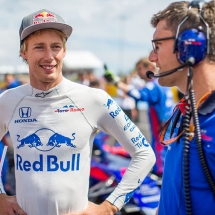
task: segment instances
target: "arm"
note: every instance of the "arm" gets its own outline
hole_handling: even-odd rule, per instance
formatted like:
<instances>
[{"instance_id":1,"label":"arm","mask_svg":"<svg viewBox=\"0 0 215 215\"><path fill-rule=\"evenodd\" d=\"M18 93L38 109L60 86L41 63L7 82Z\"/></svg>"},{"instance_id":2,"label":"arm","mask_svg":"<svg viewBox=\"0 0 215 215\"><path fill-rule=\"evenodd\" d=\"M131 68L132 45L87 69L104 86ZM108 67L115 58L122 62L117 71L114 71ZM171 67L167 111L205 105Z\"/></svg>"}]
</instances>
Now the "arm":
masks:
<instances>
[{"instance_id":1,"label":"arm","mask_svg":"<svg viewBox=\"0 0 215 215\"><path fill-rule=\"evenodd\" d=\"M117 87L122 90L127 94L131 88L132 87L127 84L121 81L120 80L117 84Z\"/></svg>"},{"instance_id":2,"label":"arm","mask_svg":"<svg viewBox=\"0 0 215 215\"><path fill-rule=\"evenodd\" d=\"M125 92L126 94L135 99L136 102L140 101L144 101L149 103L150 104L155 104L159 101L160 97L160 93L161 94L158 86L156 85L158 84L153 81L151 81L147 82L145 86L141 89L137 89L131 85L128 85L120 81L117 85L117 87Z\"/></svg>"},{"instance_id":3,"label":"arm","mask_svg":"<svg viewBox=\"0 0 215 215\"><path fill-rule=\"evenodd\" d=\"M129 96L133 98L137 102L141 100L143 101L147 101L148 100L147 96L148 97L147 93L144 93L147 95L141 95L141 91L143 90L139 90L134 87L134 86L126 84L126 83L120 81L120 82L117 83L117 87L120 89Z\"/></svg>"},{"instance_id":4,"label":"arm","mask_svg":"<svg viewBox=\"0 0 215 215\"><path fill-rule=\"evenodd\" d=\"M112 215L122 208L130 199L137 188L148 174L155 162L155 156L153 151L149 143L145 139L143 135L140 130L136 127L118 105L107 93L102 90L95 89L91 89L92 91L89 96L89 104L88 104L91 108L89 112L85 112L86 117L90 123L91 127L95 130L98 129L103 131L109 134L115 138L123 147L130 155L132 159L122 179L116 188L106 200L102 204L98 205L89 202L87 209L83 211L75 212L68 215L98 215L102 214L107 215Z\"/></svg>"},{"instance_id":5,"label":"arm","mask_svg":"<svg viewBox=\"0 0 215 215\"><path fill-rule=\"evenodd\" d=\"M107 95L104 95L101 102L102 106L97 105L98 107L98 111L96 108L95 113L96 113L95 118L98 118L98 128L109 134L115 138L131 156L131 161L122 179L116 188L106 200L115 205L119 210L129 201L136 189L140 185L147 175L151 169L155 162L155 156L153 151L150 145L147 141L144 136L139 129L127 116L118 105L117 103L112 100L112 98ZM109 104L108 106L102 104Z\"/></svg>"}]
</instances>

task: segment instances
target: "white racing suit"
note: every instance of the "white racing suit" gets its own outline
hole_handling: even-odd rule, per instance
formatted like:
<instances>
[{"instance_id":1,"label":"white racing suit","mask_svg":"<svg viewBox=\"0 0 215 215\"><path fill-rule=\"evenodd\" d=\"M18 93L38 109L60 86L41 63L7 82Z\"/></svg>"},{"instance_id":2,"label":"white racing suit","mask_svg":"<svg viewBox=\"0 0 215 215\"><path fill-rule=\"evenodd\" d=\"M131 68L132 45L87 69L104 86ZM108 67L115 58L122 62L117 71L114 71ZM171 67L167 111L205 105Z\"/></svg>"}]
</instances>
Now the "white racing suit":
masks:
<instances>
[{"instance_id":1,"label":"white racing suit","mask_svg":"<svg viewBox=\"0 0 215 215\"><path fill-rule=\"evenodd\" d=\"M139 186L154 164L155 158L153 151L141 132L130 120L123 112L120 108L105 91L84 86L70 81L64 78L61 83L52 89L45 91L38 90L27 84L14 89L8 90L0 95L0 139L9 131L12 141L14 150L16 185L16 195L18 203L23 210L29 215L60 215L78 211L85 209L88 204L88 196L90 165L93 140L98 129L103 131L111 135L128 151L132 158L129 166L122 180L107 200L112 203L120 210L131 196L134 190ZM0 184L0 192L4 193L2 184Z\"/></svg>"}]
</instances>

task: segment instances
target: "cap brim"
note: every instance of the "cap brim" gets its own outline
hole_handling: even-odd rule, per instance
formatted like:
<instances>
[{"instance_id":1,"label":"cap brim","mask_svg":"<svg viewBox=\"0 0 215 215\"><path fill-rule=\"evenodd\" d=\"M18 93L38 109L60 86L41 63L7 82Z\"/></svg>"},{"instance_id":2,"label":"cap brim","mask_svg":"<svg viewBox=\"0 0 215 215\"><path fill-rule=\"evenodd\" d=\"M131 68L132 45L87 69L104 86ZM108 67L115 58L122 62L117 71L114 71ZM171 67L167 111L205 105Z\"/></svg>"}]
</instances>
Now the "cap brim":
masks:
<instances>
[{"instance_id":1,"label":"cap brim","mask_svg":"<svg viewBox=\"0 0 215 215\"><path fill-rule=\"evenodd\" d=\"M47 22L49 23L44 23L32 25L24 29L21 34L20 39L22 40L24 39L31 34L36 31L44 29L50 29L48 28L58 30L64 33L67 38L71 35L72 31L72 27L69 25L63 23Z\"/></svg>"}]
</instances>

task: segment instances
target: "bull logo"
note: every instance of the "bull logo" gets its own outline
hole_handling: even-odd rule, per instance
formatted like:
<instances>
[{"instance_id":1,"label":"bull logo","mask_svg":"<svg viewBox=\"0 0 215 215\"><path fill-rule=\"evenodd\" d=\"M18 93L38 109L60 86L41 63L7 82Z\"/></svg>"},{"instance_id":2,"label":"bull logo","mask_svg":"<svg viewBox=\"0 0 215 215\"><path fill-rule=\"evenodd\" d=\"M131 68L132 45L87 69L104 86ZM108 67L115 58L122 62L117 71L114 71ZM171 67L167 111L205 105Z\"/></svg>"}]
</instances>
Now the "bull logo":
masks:
<instances>
[{"instance_id":1,"label":"bull logo","mask_svg":"<svg viewBox=\"0 0 215 215\"><path fill-rule=\"evenodd\" d=\"M72 140L76 139L75 138L74 135L75 137L75 133L72 134L72 137L74 138L71 139L62 135L61 135L57 133L54 134L50 137L48 142L47 145L48 146L53 146L60 147L62 143L63 144L67 144L65 145L75 148L77 147L73 144L72 145Z\"/></svg>"},{"instance_id":2,"label":"bull logo","mask_svg":"<svg viewBox=\"0 0 215 215\"><path fill-rule=\"evenodd\" d=\"M57 20L57 19L54 14L44 11L43 12L36 14L33 18L33 23L34 25L37 24L51 22L56 22Z\"/></svg>"},{"instance_id":3,"label":"bull logo","mask_svg":"<svg viewBox=\"0 0 215 215\"><path fill-rule=\"evenodd\" d=\"M41 142L39 137L34 133L35 134L32 134L26 137L21 140L19 140L20 136L21 135L17 135L18 138L17 139L18 142L22 142L21 143L18 147L17 145L18 150L20 147L24 147L25 145L29 145L30 148L38 146L42 146L43 144Z\"/></svg>"},{"instance_id":4,"label":"bull logo","mask_svg":"<svg viewBox=\"0 0 215 215\"><path fill-rule=\"evenodd\" d=\"M103 106L108 107L108 110L113 103L113 100L112 99L108 99L107 102L108 103L103 105Z\"/></svg>"},{"instance_id":5,"label":"bull logo","mask_svg":"<svg viewBox=\"0 0 215 215\"><path fill-rule=\"evenodd\" d=\"M49 151L56 147L56 148L60 148L63 145L73 148L76 148L76 145L73 144L73 140L75 140L75 133L72 133L72 138L67 137L61 134L57 133L50 129L45 128L37 130L35 133L28 135L30 136L25 137L22 139L20 139L20 135L17 135L17 140L20 144L17 146L17 150L18 149L27 145L28 145L29 148L34 148L40 151Z\"/></svg>"}]
</instances>

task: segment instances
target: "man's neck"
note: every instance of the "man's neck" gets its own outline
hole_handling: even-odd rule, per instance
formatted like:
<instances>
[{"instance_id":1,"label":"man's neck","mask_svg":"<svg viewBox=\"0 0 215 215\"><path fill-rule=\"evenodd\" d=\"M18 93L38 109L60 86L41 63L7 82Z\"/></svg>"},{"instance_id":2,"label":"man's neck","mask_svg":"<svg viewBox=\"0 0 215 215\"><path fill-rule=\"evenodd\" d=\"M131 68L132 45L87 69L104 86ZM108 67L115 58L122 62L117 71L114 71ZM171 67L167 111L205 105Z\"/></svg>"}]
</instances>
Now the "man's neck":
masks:
<instances>
[{"instance_id":1,"label":"man's neck","mask_svg":"<svg viewBox=\"0 0 215 215\"><path fill-rule=\"evenodd\" d=\"M210 63L209 60L205 60L204 62L195 68L195 66L193 70L193 89L195 93L196 102L198 102L200 98L210 91L215 90L215 61L214 63Z\"/></svg>"},{"instance_id":2,"label":"man's neck","mask_svg":"<svg viewBox=\"0 0 215 215\"><path fill-rule=\"evenodd\" d=\"M61 76L56 79L57 80L51 81L45 81L47 82L43 81L45 82L41 81L31 81L31 78L30 80L31 86L35 88L36 89L44 91L47 91L53 88L59 84L63 79L63 76Z\"/></svg>"}]
</instances>

